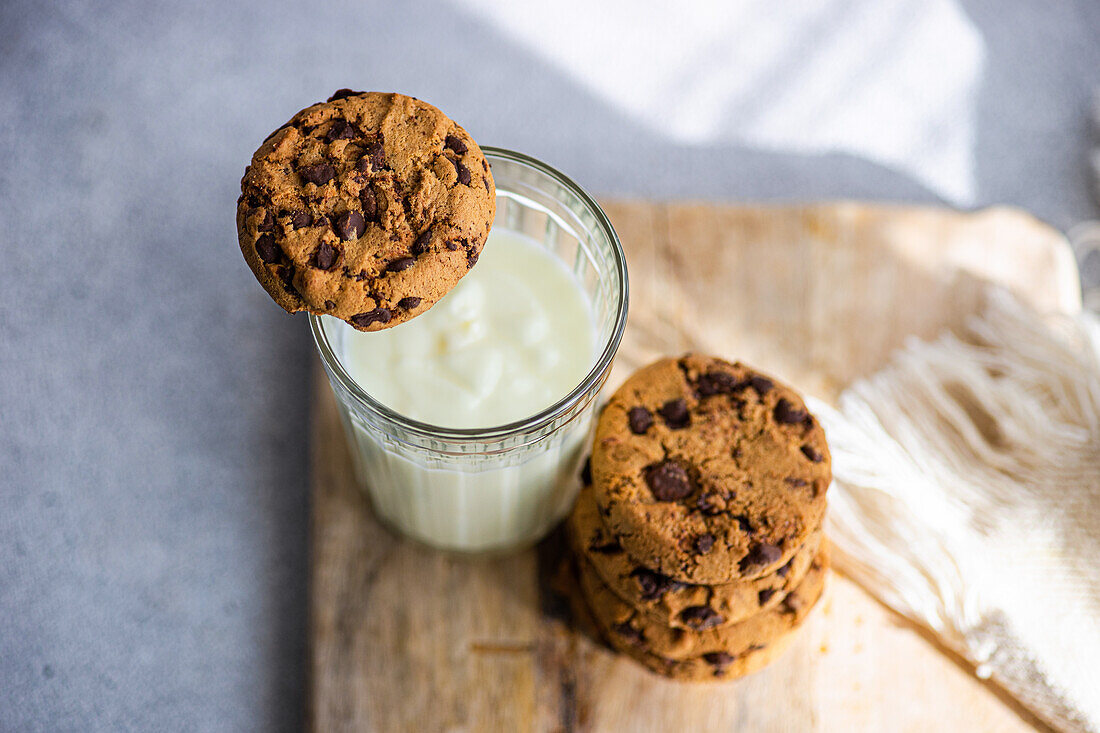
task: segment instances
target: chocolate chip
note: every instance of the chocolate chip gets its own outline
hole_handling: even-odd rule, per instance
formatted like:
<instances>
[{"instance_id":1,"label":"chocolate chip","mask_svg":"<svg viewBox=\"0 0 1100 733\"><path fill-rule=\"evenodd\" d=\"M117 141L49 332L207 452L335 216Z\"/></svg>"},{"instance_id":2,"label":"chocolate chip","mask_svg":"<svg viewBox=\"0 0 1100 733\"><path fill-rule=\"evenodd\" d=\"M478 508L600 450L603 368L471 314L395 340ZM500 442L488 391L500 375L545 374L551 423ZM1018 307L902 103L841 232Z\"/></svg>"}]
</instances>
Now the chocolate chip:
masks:
<instances>
[{"instance_id":1,"label":"chocolate chip","mask_svg":"<svg viewBox=\"0 0 1100 733\"><path fill-rule=\"evenodd\" d=\"M377 171L385 168L385 153L383 136L380 132L376 139L367 148L372 157L372 164Z\"/></svg>"},{"instance_id":2,"label":"chocolate chip","mask_svg":"<svg viewBox=\"0 0 1100 733\"><path fill-rule=\"evenodd\" d=\"M776 591L773 589L766 588L759 591L758 596L758 604L762 607L774 596Z\"/></svg>"},{"instance_id":3,"label":"chocolate chip","mask_svg":"<svg viewBox=\"0 0 1100 733\"><path fill-rule=\"evenodd\" d=\"M398 305L401 308L405 310L411 310L417 308L420 304L422 300L420 297L410 296L409 297L405 297L399 300Z\"/></svg>"},{"instance_id":4,"label":"chocolate chip","mask_svg":"<svg viewBox=\"0 0 1100 733\"><path fill-rule=\"evenodd\" d=\"M704 374L698 379L697 390L701 397L731 393L738 390L740 386L740 382L733 376L725 372L716 371Z\"/></svg>"},{"instance_id":5,"label":"chocolate chip","mask_svg":"<svg viewBox=\"0 0 1100 733\"><path fill-rule=\"evenodd\" d=\"M490 191L490 187L489 180L486 176L486 178L483 178L483 184L487 193L491 192Z\"/></svg>"},{"instance_id":6,"label":"chocolate chip","mask_svg":"<svg viewBox=\"0 0 1100 733\"><path fill-rule=\"evenodd\" d=\"M773 413L776 421L783 424L795 424L803 422L809 415L804 409L797 407L785 398L781 398L776 405Z\"/></svg>"},{"instance_id":7,"label":"chocolate chip","mask_svg":"<svg viewBox=\"0 0 1100 733\"><path fill-rule=\"evenodd\" d=\"M617 542L613 541L602 545L590 544L588 550L592 553L603 554L607 555L620 553L623 551L621 545Z\"/></svg>"},{"instance_id":8,"label":"chocolate chip","mask_svg":"<svg viewBox=\"0 0 1100 733\"><path fill-rule=\"evenodd\" d=\"M295 273L295 268L288 266L279 268L278 273L277 273L286 291L298 297L298 292L293 284L293 280Z\"/></svg>"},{"instance_id":9,"label":"chocolate chip","mask_svg":"<svg viewBox=\"0 0 1100 733\"><path fill-rule=\"evenodd\" d=\"M458 183L465 185L470 185L472 178L469 170L458 159L452 159L451 161L455 167L458 180Z\"/></svg>"},{"instance_id":10,"label":"chocolate chip","mask_svg":"<svg viewBox=\"0 0 1100 733\"><path fill-rule=\"evenodd\" d=\"M806 457L806 458L815 463L821 463L825 457L812 446L807 444L802 446L800 450Z\"/></svg>"},{"instance_id":11,"label":"chocolate chip","mask_svg":"<svg viewBox=\"0 0 1100 733\"><path fill-rule=\"evenodd\" d=\"M792 613L796 613L804 607L805 603L803 599L795 593L791 591L785 598L782 604L784 612Z\"/></svg>"},{"instance_id":12,"label":"chocolate chip","mask_svg":"<svg viewBox=\"0 0 1100 733\"><path fill-rule=\"evenodd\" d=\"M790 570L793 562L793 558L790 560L776 571L777 575L781 577L786 577Z\"/></svg>"},{"instance_id":13,"label":"chocolate chip","mask_svg":"<svg viewBox=\"0 0 1100 733\"><path fill-rule=\"evenodd\" d=\"M264 216L261 222L257 226L257 231L266 232L274 231L275 227L275 218L270 210L264 210Z\"/></svg>"},{"instance_id":14,"label":"chocolate chip","mask_svg":"<svg viewBox=\"0 0 1100 733\"><path fill-rule=\"evenodd\" d=\"M349 211L337 217L334 228L342 240L347 241L353 239L357 239L362 236L366 228L364 216L359 211Z\"/></svg>"},{"instance_id":15,"label":"chocolate chip","mask_svg":"<svg viewBox=\"0 0 1100 733\"><path fill-rule=\"evenodd\" d=\"M673 430L686 428L690 423L690 415L685 399L679 398L667 402L660 408L659 412L663 418L667 426Z\"/></svg>"},{"instance_id":16,"label":"chocolate chip","mask_svg":"<svg viewBox=\"0 0 1100 733\"><path fill-rule=\"evenodd\" d=\"M659 574L644 568L640 568L635 570L632 574L638 582L640 588L641 596L644 600L653 600L660 597L664 592L659 579L663 577Z\"/></svg>"},{"instance_id":17,"label":"chocolate chip","mask_svg":"<svg viewBox=\"0 0 1100 733\"><path fill-rule=\"evenodd\" d=\"M786 477L785 482L790 486L796 488L802 488L807 486L808 482L804 479L796 477Z\"/></svg>"},{"instance_id":18,"label":"chocolate chip","mask_svg":"<svg viewBox=\"0 0 1100 733\"><path fill-rule=\"evenodd\" d=\"M592 483L592 479L591 458L589 455L585 460L580 473L581 480L584 486L590 486Z\"/></svg>"},{"instance_id":19,"label":"chocolate chip","mask_svg":"<svg viewBox=\"0 0 1100 733\"><path fill-rule=\"evenodd\" d=\"M392 317L391 311L385 308L379 307L371 311L358 314L351 317L350 320L353 325L360 327L367 327L374 323L388 323Z\"/></svg>"},{"instance_id":20,"label":"chocolate chip","mask_svg":"<svg viewBox=\"0 0 1100 733\"><path fill-rule=\"evenodd\" d=\"M318 163L318 164L300 167L298 170L299 175L306 181L319 186L331 181L335 176L335 169L332 165L325 163Z\"/></svg>"},{"instance_id":21,"label":"chocolate chip","mask_svg":"<svg viewBox=\"0 0 1100 733\"><path fill-rule=\"evenodd\" d=\"M673 592L685 589L687 585L662 574L646 568L638 567L630 574L638 582L643 600L657 600L669 592Z\"/></svg>"},{"instance_id":22,"label":"chocolate chip","mask_svg":"<svg viewBox=\"0 0 1100 733\"><path fill-rule=\"evenodd\" d=\"M271 264L276 262L279 258L279 249L275 242L273 235L269 234L263 234L257 240L255 244L256 251L260 258L266 263Z\"/></svg>"},{"instance_id":23,"label":"chocolate chip","mask_svg":"<svg viewBox=\"0 0 1100 733\"><path fill-rule=\"evenodd\" d=\"M460 245L458 241L453 240L449 240L444 242L444 247L449 251L454 251L458 249Z\"/></svg>"},{"instance_id":24,"label":"chocolate chip","mask_svg":"<svg viewBox=\"0 0 1100 733\"><path fill-rule=\"evenodd\" d=\"M733 663L736 658L727 652L719 651L704 654L703 659L709 664L715 667L720 671L725 669Z\"/></svg>"},{"instance_id":25,"label":"chocolate chip","mask_svg":"<svg viewBox=\"0 0 1100 733\"><path fill-rule=\"evenodd\" d=\"M630 409L628 413L628 420L631 431L635 434L643 434L653 425L653 416L647 408L640 406L635 406Z\"/></svg>"},{"instance_id":26,"label":"chocolate chip","mask_svg":"<svg viewBox=\"0 0 1100 733\"><path fill-rule=\"evenodd\" d=\"M262 198L255 193L250 193L246 196L246 200L250 207L257 208L261 206L262 202Z\"/></svg>"},{"instance_id":27,"label":"chocolate chip","mask_svg":"<svg viewBox=\"0 0 1100 733\"><path fill-rule=\"evenodd\" d=\"M432 227L430 225L426 230L419 235L410 248L411 255L418 256L428 251L430 243L432 231Z\"/></svg>"},{"instance_id":28,"label":"chocolate chip","mask_svg":"<svg viewBox=\"0 0 1100 733\"><path fill-rule=\"evenodd\" d=\"M479 258L480 252L472 246L469 246L466 252L467 256L467 270L471 269L477 262Z\"/></svg>"},{"instance_id":29,"label":"chocolate chip","mask_svg":"<svg viewBox=\"0 0 1100 733\"><path fill-rule=\"evenodd\" d=\"M690 628L699 631L713 628L719 625L724 621L723 617L708 606L693 606L685 609L679 614L680 620Z\"/></svg>"},{"instance_id":30,"label":"chocolate chip","mask_svg":"<svg viewBox=\"0 0 1100 733\"><path fill-rule=\"evenodd\" d=\"M726 497L715 491L708 491L701 494L698 499L696 504L698 509L705 514L711 515L715 515L722 512L726 506Z\"/></svg>"},{"instance_id":31,"label":"chocolate chip","mask_svg":"<svg viewBox=\"0 0 1100 733\"><path fill-rule=\"evenodd\" d=\"M612 631L621 637L633 646L640 647L644 645L644 636L643 632L635 628L628 623L621 623L612 627Z\"/></svg>"},{"instance_id":32,"label":"chocolate chip","mask_svg":"<svg viewBox=\"0 0 1100 733\"><path fill-rule=\"evenodd\" d=\"M748 517L743 515L738 515L733 517L738 523L740 528L743 532L751 534L755 531Z\"/></svg>"},{"instance_id":33,"label":"chocolate chip","mask_svg":"<svg viewBox=\"0 0 1100 733\"><path fill-rule=\"evenodd\" d=\"M298 210L300 211L295 211L290 214L291 224L294 229L298 229L310 226L312 224L313 218L309 212Z\"/></svg>"},{"instance_id":34,"label":"chocolate chip","mask_svg":"<svg viewBox=\"0 0 1100 733\"><path fill-rule=\"evenodd\" d=\"M400 272L412 267L415 263L415 259L411 257L404 257L391 262L386 266L387 271L394 272Z\"/></svg>"},{"instance_id":35,"label":"chocolate chip","mask_svg":"<svg viewBox=\"0 0 1100 733\"><path fill-rule=\"evenodd\" d=\"M761 396L765 395L769 391L774 388L774 383L769 379L759 376L754 376L750 378L749 382L753 389Z\"/></svg>"},{"instance_id":36,"label":"chocolate chip","mask_svg":"<svg viewBox=\"0 0 1100 733\"><path fill-rule=\"evenodd\" d=\"M382 170L385 166L385 154L383 140L381 134L376 138L371 140L364 144L364 152L356 164L356 170L365 173L371 170L377 171Z\"/></svg>"},{"instance_id":37,"label":"chocolate chip","mask_svg":"<svg viewBox=\"0 0 1100 733\"><path fill-rule=\"evenodd\" d=\"M769 565L780 559L782 552L778 546L766 542L762 542L754 545L746 555L741 560L739 564L741 572L744 572Z\"/></svg>"},{"instance_id":38,"label":"chocolate chip","mask_svg":"<svg viewBox=\"0 0 1100 733\"><path fill-rule=\"evenodd\" d=\"M700 554L707 554L713 547L715 540L714 536L709 533L705 533L696 537L694 545L696 551Z\"/></svg>"},{"instance_id":39,"label":"chocolate chip","mask_svg":"<svg viewBox=\"0 0 1100 733\"><path fill-rule=\"evenodd\" d=\"M351 139L357 136L359 132L355 126L342 119L337 119L329 129L325 136L326 142L330 143L336 140L343 139Z\"/></svg>"},{"instance_id":40,"label":"chocolate chip","mask_svg":"<svg viewBox=\"0 0 1100 733\"><path fill-rule=\"evenodd\" d=\"M316 251L313 260L313 266L324 271L330 270L336 264L338 257L338 252L334 246L327 242L321 242Z\"/></svg>"},{"instance_id":41,"label":"chocolate chip","mask_svg":"<svg viewBox=\"0 0 1100 733\"><path fill-rule=\"evenodd\" d=\"M444 147L449 149L460 155L468 151L467 145L459 138L452 134L450 134L445 137Z\"/></svg>"},{"instance_id":42,"label":"chocolate chip","mask_svg":"<svg viewBox=\"0 0 1100 733\"><path fill-rule=\"evenodd\" d=\"M367 221L378 221L379 215L376 195L370 186L365 186L360 192L359 197L362 209L363 215Z\"/></svg>"},{"instance_id":43,"label":"chocolate chip","mask_svg":"<svg viewBox=\"0 0 1100 733\"><path fill-rule=\"evenodd\" d=\"M676 501L687 497L692 491L690 479L685 469L680 465L670 460L662 463L649 466L645 470L645 480L655 498L659 501Z\"/></svg>"},{"instance_id":44,"label":"chocolate chip","mask_svg":"<svg viewBox=\"0 0 1100 733\"><path fill-rule=\"evenodd\" d=\"M330 102L352 96L360 95L366 93L361 91L355 91L345 88L343 88L336 91L327 101Z\"/></svg>"},{"instance_id":45,"label":"chocolate chip","mask_svg":"<svg viewBox=\"0 0 1100 733\"><path fill-rule=\"evenodd\" d=\"M327 300L323 303L326 310L331 310L336 307L336 303L331 300Z\"/></svg>"}]
</instances>

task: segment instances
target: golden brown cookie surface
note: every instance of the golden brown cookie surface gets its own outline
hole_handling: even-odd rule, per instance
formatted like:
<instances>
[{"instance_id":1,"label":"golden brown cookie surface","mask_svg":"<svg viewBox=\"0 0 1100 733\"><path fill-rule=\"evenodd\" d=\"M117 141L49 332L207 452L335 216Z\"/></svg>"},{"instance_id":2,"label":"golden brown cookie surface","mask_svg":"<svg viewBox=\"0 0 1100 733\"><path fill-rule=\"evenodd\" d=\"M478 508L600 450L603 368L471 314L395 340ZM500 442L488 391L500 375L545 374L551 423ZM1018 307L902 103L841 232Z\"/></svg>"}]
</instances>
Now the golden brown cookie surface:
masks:
<instances>
[{"instance_id":1,"label":"golden brown cookie surface","mask_svg":"<svg viewBox=\"0 0 1100 733\"><path fill-rule=\"evenodd\" d=\"M336 316L360 330L372 331L395 326L433 306L476 263L495 215L495 189L486 159L468 133L433 106L405 95L341 90L327 101L302 110L261 144L245 173L237 209L239 244L249 266L273 299L290 313L302 310Z\"/></svg>"},{"instance_id":2,"label":"golden brown cookie surface","mask_svg":"<svg viewBox=\"0 0 1100 733\"><path fill-rule=\"evenodd\" d=\"M814 559L805 577L776 607L751 616L736 624L700 631L672 628L651 622L612 592L602 581L583 557L577 559L580 589L597 626L614 648L632 656L647 655L674 662L701 659L709 660L715 668L726 667L745 655L769 647L801 625L823 593L829 560L828 549L825 545Z\"/></svg>"},{"instance_id":3,"label":"golden brown cookie surface","mask_svg":"<svg viewBox=\"0 0 1100 733\"><path fill-rule=\"evenodd\" d=\"M759 578L721 584L701 585L682 582L640 565L629 556L605 524L593 499L590 486L581 490L567 523L574 550L585 557L602 582L621 599L636 608L648 621L682 629L703 630L740 622L752 615L778 606L789 591L801 582L817 553L822 537L821 530L815 531L785 566Z\"/></svg>"},{"instance_id":4,"label":"golden brown cookie surface","mask_svg":"<svg viewBox=\"0 0 1100 733\"><path fill-rule=\"evenodd\" d=\"M721 682L735 679L759 670L781 655L795 635L793 631L777 638L767 645L758 645L736 657L728 654L718 653L687 659L672 659L646 652L635 645L616 646L617 650L658 674L679 681L704 682ZM574 623L588 632L603 636L591 610L581 593L571 593L569 599Z\"/></svg>"},{"instance_id":5,"label":"golden brown cookie surface","mask_svg":"<svg viewBox=\"0 0 1100 733\"><path fill-rule=\"evenodd\" d=\"M594 497L608 527L638 564L680 581L699 584L725 583L769 575L787 563L821 523L825 508L825 494L831 478L830 458L823 431L793 390L747 367L712 357L690 354L682 358L661 360L636 372L614 394L599 419L591 463Z\"/></svg>"}]
</instances>

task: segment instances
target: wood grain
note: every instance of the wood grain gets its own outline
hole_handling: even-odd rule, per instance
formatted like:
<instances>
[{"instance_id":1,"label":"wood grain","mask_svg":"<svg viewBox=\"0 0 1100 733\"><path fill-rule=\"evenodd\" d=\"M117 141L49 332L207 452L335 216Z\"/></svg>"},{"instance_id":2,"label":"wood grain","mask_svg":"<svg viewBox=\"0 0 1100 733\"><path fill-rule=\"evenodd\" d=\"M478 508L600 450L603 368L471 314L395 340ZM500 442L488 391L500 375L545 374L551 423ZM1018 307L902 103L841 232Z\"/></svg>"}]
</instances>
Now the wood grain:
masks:
<instances>
[{"instance_id":1,"label":"wood grain","mask_svg":"<svg viewBox=\"0 0 1100 733\"><path fill-rule=\"evenodd\" d=\"M765 670L739 682L688 686L663 680L612 654L541 610L536 551L496 559L469 560L436 553L395 537L376 522L354 482L332 395L318 368L314 387L310 695L310 726L317 731L555 731L738 730L742 731L961 730L1028 731L1035 721L840 574L834 574L824 601L787 654ZM1001 282L1040 307L1071 311L1080 307L1076 266L1061 235L1025 214L1002 208L967 215L938 209L840 203L797 207L759 207L633 202L605 203L627 251L633 291L628 330L608 389L633 369L658 356L696 349L747 361L827 400L854 378L875 370L908 335L929 336L977 311L984 281Z\"/></svg>"}]
</instances>

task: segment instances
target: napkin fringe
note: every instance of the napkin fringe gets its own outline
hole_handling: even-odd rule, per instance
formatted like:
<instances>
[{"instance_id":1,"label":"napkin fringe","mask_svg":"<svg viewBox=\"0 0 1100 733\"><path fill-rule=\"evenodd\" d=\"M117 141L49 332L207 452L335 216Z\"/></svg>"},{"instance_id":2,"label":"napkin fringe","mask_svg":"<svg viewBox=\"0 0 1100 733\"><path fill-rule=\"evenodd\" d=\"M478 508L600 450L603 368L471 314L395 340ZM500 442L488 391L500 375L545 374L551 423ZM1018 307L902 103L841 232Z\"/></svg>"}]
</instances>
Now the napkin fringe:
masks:
<instances>
[{"instance_id":1,"label":"napkin fringe","mask_svg":"<svg viewBox=\"0 0 1100 733\"><path fill-rule=\"evenodd\" d=\"M1092 314L1042 316L1003 290L990 288L985 309L956 334L946 333L931 343L911 339L884 369L843 392L837 411L815 399L810 402L826 429L833 455L834 475L827 530L837 550L841 568L891 608L932 630L944 644L973 663L979 676L991 677L1047 723L1065 732L1100 730L1100 501L1100 321Z\"/></svg>"}]
</instances>

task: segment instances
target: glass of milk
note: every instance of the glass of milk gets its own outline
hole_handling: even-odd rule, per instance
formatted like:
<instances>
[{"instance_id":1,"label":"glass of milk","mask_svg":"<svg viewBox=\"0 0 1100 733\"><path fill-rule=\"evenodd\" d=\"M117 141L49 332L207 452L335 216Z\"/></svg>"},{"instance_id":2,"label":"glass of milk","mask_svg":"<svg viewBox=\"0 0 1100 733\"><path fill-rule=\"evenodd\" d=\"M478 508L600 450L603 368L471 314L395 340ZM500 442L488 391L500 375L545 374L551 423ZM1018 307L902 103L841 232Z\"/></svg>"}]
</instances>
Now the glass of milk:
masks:
<instances>
[{"instance_id":1,"label":"glass of milk","mask_svg":"<svg viewBox=\"0 0 1100 733\"><path fill-rule=\"evenodd\" d=\"M478 264L428 312L383 332L362 333L331 317L310 316L312 332L339 406L359 481L382 522L414 539L437 548L468 552L500 551L535 543L571 508L599 393L609 373L624 330L628 305L628 270L618 237L600 206L575 183L546 164L514 151L485 147L496 185L498 212Z\"/></svg>"}]
</instances>

